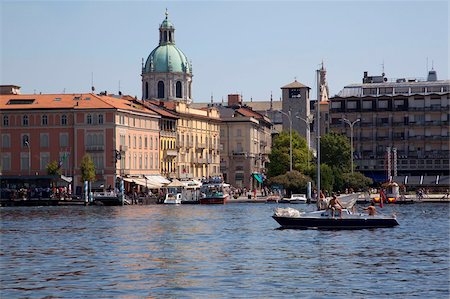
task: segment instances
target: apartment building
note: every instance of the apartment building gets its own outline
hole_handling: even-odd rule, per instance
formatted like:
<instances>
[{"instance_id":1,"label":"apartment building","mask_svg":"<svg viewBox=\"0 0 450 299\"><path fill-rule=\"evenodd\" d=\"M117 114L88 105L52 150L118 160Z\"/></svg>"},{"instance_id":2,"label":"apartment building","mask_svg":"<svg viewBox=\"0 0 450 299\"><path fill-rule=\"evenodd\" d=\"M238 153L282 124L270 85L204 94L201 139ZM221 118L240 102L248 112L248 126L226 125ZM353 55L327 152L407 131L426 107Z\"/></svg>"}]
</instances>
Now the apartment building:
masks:
<instances>
[{"instance_id":1,"label":"apartment building","mask_svg":"<svg viewBox=\"0 0 450 299\"><path fill-rule=\"evenodd\" d=\"M216 105L221 117L220 134L220 145L221 149L220 160L220 170L223 174L225 180L234 186L247 188L248 190L261 187L266 174L266 165L269 161L269 157L272 141L271 143L272 124L269 118L255 111L250 106L243 105L240 94L228 95L228 106Z\"/></svg>"},{"instance_id":2,"label":"apartment building","mask_svg":"<svg viewBox=\"0 0 450 299\"><path fill-rule=\"evenodd\" d=\"M379 181L385 180L388 175L387 171L391 170L390 175L417 176L426 175L430 176L443 175L449 175L449 120L450 80L438 80L436 71L431 70L426 78L406 78L390 79L386 78L384 73L380 76L369 76L365 71L362 83L345 86L335 97L331 98L330 109L330 127L334 131L346 134L351 138L351 129L349 125L342 121L343 117L353 124L354 160L356 170Z\"/></svg>"},{"instance_id":3,"label":"apartment building","mask_svg":"<svg viewBox=\"0 0 450 299\"><path fill-rule=\"evenodd\" d=\"M132 176L159 175L159 115L136 102L108 96L91 94L7 94L0 96L1 141L0 148L2 177L15 176L39 176L46 175L46 168L49 162L58 161L61 166L62 173L73 178L74 193L82 187L80 167L83 156L88 153L94 161L96 172L96 178L92 189L105 189L109 186L115 186L117 176ZM119 161L118 159L117 151L121 153Z\"/></svg>"}]
</instances>

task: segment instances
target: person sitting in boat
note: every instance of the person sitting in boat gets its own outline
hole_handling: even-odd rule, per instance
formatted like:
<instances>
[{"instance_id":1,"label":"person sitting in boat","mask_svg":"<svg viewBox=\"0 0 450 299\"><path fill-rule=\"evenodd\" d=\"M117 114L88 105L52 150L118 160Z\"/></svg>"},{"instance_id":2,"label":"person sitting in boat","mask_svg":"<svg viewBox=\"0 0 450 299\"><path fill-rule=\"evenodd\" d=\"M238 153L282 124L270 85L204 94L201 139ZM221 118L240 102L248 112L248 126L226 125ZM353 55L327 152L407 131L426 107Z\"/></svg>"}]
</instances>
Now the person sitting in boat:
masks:
<instances>
[{"instance_id":1,"label":"person sitting in boat","mask_svg":"<svg viewBox=\"0 0 450 299\"><path fill-rule=\"evenodd\" d=\"M371 205L366 208L363 209L366 211L367 211L369 216L374 216L376 213L376 208L374 203L372 201Z\"/></svg>"},{"instance_id":2,"label":"person sitting in boat","mask_svg":"<svg viewBox=\"0 0 450 299\"><path fill-rule=\"evenodd\" d=\"M342 214L343 205L342 207L342 205L335 195L333 195L328 204L328 209L331 209L332 213L332 217L334 217L336 209L338 212L339 210L339 215L341 218Z\"/></svg>"}]
</instances>

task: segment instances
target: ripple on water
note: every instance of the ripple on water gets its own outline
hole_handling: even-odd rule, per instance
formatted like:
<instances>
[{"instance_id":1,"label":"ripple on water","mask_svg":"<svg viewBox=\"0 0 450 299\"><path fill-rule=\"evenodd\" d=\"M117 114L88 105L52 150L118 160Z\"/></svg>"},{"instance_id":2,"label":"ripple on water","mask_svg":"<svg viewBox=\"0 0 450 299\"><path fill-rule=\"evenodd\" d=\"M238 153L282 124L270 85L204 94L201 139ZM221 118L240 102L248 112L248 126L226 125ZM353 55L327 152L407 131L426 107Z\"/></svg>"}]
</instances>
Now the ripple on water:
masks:
<instances>
[{"instance_id":1,"label":"ripple on water","mask_svg":"<svg viewBox=\"0 0 450 299\"><path fill-rule=\"evenodd\" d=\"M253 204L231 204L223 206L161 206L1 208L0 281L2 297L9 298L25 297L38 298L55 296L63 298L85 297L106 298L116 297L131 298L154 297L220 298L241 297L400 297L425 297L444 298L449 296L449 210L447 204L420 204L408 206L386 206L385 213L396 213L401 225L392 229L349 231L277 230L278 224L270 217L274 206Z\"/></svg>"}]
</instances>

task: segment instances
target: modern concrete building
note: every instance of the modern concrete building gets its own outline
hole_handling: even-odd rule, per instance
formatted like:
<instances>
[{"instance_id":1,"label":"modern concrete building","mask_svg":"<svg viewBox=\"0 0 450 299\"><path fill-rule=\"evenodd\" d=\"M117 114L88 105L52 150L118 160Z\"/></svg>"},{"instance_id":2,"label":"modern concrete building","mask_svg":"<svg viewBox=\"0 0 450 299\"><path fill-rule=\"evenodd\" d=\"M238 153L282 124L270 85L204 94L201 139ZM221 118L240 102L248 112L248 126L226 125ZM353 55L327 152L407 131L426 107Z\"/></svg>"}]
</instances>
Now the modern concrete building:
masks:
<instances>
[{"instance_id":1,"label":"modern concrete building","mask_svg":"<svg viewBox=\"0 0 450 299\"><path fill-rule=\"evenodd\" d=\"M388 79L384 73L380 76L369 76L365 71L362 83L345 86L337 95L331 98L330 109L330 126L333 131L343 133L350 137L352 129L341 120L345 118L352 122L357 121L354 125L353 133L355 166L357 170L374 179L380 181L386 180L388 175L395 176L417 176L426 175L430 176L443 175L449 175L449 118L450 80L438 80L436 72L431 70L426 79L410 78Z\"/></svg>"}]
</instances>

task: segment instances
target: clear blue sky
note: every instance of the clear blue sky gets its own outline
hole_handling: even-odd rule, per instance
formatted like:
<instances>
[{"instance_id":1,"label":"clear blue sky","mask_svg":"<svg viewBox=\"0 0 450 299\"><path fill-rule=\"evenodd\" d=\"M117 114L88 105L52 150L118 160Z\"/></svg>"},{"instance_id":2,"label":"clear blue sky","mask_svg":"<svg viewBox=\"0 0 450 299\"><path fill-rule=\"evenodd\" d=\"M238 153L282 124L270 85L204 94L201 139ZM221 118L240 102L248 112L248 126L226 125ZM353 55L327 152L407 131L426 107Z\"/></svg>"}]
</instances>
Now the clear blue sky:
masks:
<instances>
[{"instance_id":1,"label":"clear blue sky","mask_svg":"<svg viewBox=\"0 0 450 299\"><path fill-rule=\"evenodd\" d=\"M119 79L122 93L141 96L141 58L145 59L158 43L158 28L164 17L166 6L169 11L169 18L175 26L176 45L193 61L193 95L195 103L209 101L212 92L216 102L230 93L242 93L245 100L268 100L272 90L275 100L281 96L280 87L295 79L315 89L314 71L323 59L328 72L328 81L331 94L337 93L344 85L360 82L364 71L377 76L381 73L383 61L386 77L426 77L427 57L430 69L432 61L440 79L449 79L449 5L447 1L363 1L291 1L287 2L249 1L232 2L226 1L209 2L103 1L41 1L33 2L0 0L1 20L0 84L14 84L22 86L22 93L53 93L90 92L92 71L96 91L118 92Z\"/></svg>"}]
</instances>

